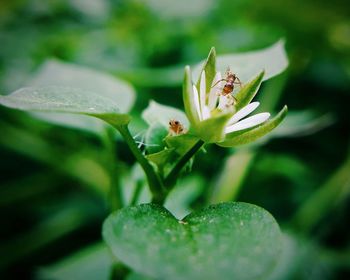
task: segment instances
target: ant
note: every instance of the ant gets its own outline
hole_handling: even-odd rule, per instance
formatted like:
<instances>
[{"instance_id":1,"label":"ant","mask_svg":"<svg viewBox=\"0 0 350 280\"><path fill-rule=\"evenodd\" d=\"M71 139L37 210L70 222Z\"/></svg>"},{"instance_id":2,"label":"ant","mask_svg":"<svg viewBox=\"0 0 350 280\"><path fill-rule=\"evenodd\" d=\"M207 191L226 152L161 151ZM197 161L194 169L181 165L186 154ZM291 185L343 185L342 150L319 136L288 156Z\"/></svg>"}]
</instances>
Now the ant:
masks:
<instances>
[{"instance_id":1,"label":"ant","mask_svg":"<svg viewBox=\"0 0 350 280\"><path fill-rule=\"evenodd\" d=\"M216 82L212 87L212 88L216 86L219 83L223 81L225 81L226 82L220 94L220 95L225 96L230 96L232 97L229 97L233 99L233 103L234 105L237 101L236 98L231 95L234 89L234 85L237 84L241 87L242 87L242 83L238 77L237 78L236 74L232 73L229 67L228 67L225 74L226 77Z\"/></svg>"},{"instance_id":2,"label":"ant","mask_svg":"<svg viewBox=\"0 0 350 280\"><path fill-rule=\"evenodd\" d=\"M169 123L169 134L173 136L178 135L185 133L185 130L182 124L177 120L170 120Z\"/></svg>"}]
</instances>

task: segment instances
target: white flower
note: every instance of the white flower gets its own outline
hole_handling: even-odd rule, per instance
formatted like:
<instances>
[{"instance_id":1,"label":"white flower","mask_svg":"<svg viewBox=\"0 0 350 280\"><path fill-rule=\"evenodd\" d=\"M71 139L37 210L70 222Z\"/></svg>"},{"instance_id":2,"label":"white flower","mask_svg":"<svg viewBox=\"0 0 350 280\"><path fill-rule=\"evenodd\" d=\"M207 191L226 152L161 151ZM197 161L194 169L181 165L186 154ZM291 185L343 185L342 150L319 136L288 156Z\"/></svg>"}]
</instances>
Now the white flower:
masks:
<instances>
[{"instance_id":1,"label":"white flower","mask_svg":"<svg viewBox=\"0 0 350 280\"><path fill-rule=\"evenodd\" d=\"M217 82L222 79L221 72L216 72L210 91L206 93L206 82L205 71L202 71L200 82L199 94L196 86L193 85L194 97L194 103L200 122L210 118L216 113L232 110L233 102L233 98L230 94L225 96L220 94L220 89L225 85L225 81ZM247 116L251 113L259 106L259 102L252 102L235 113L228 121L225 128L225 134L253 127L263 123L269 119L271 113L264 112L245 118Z\"/></svg>"}]
</instances>

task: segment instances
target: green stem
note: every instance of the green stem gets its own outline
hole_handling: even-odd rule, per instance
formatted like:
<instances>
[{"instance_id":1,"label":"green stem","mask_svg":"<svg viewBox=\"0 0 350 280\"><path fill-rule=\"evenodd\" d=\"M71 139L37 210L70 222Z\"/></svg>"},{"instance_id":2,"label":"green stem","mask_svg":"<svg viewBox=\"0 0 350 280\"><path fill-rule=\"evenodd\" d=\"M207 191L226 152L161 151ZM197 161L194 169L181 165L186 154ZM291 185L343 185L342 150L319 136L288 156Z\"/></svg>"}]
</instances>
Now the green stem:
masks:
<instances>
[{"instance_id":1,"label":"green stem","mask_svg":"<svg viewBox=\"0 0 350 280\"><path fill-rule=\"evenodd\" d=\"M172 188L175 184L178 176L182 169L185 165L195 154L204 144L204 141L200 140L198 140L196 144L178 161L174 167L166 177L164 180L164 184L168 189Z\"/></svg>"},{"instance_id":2,"label":"green stem","mask_svg":"<svg viewBox=\"0 0 350 280\"><path fill-rule=\"evenodd\" d=\"M164 193L164 188L161 180L156 172L152 166L149 162L144 156L139 149L134 140L129 130L127 125L115 126L123 137L132 153L145 172L147 178L148 184L153 195L153 202L158 203L159 201L163 201Z\"/></svg>"},{"instance_id":3,"label":"green stem","mask_svg":"<svg viewBox=\"0 0 350 280\"><path fill-rule=\"evenodd\" d=\"M108 154L107 153L108 163L108 170L110 178L110 192L109 196L110 202L110 207L112 211L122 208L123 205L121 197L122 197L121 190L120 181L117 174L118 174L116 168L115 169L117 162L115 156L116 152L116 148L114 135L113 131L108 128L107 128L104 135L103 140L105 146Z\"/></svg>"}]
</instances>

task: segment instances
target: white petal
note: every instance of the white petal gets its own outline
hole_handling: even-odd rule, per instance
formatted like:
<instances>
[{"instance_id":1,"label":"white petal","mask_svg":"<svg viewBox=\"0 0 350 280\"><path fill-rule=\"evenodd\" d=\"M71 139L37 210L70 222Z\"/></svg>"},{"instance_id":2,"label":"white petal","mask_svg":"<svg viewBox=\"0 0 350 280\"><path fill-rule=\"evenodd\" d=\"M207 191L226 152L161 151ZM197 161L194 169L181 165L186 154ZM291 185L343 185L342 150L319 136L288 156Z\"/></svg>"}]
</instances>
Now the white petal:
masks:
<instances>
[{"instance_id":1,"label":"white petal","mask_svg":"<svg viewBox=\"0 0 350 280\"><path fill-rule=\"evenodd\" d=\"M194 103L196 107L196 111L198 112L199 119L201 120L203 119L202 116L199 103L199 98L197 89L195 85L193 85L193 89Z\"/></svg>"},{"instance_id":2,"label":"white petal","mask_svg":"<svg viewBox=\"0 0 350 280\"><path fill-rule=\"evenodd\" d=\"M205 71L203 70L201 75L200 84L200 93L199 91L200 105L201 111L203 114L203 107L205 106L206 94L206 78Z\"/></svg>"},{"instance_id":3,"label":"white petal","mask_svg":"<svg viewBox=\"0 0 350 280\"><path fill-rule=\"evenodd\" d=\"M260 103L258 102L252 102L244 107L232 116L232 117L228 122L227 124L229 125L233 124L237 122L243 118L248 115L252 112L258 107Z\"/></svg>"},{"instance_id":4,"label":"white petal","mask_svg":"<svg viewBox=\"0 0 350 280\"><path fill-rule=\"evenodd\" d=\"M204 105L203 109L202 107L202 112L203 120L205 120L209 118L210 118L211 115L210 112L211 111L208 106Z\"/></svg>"},{"instance_id":5,"label":"white petal","mask_svg":"<svg viewBox=\"0 0 350 280\"><path fill-rule=\"evenodd\" d=\"M241 130L256 126L264 122L270 117L270 113L261 113L245 119L225 128L225 134L230 133L232 132Z\"/></svg>"},{"instance_id":6,"label":"white petal","mask_svg":"<svg viewBox=\"0 0 350 280\"><path fill-rule=\"evenodd\" d=\"M217 72L215 76L213 81L211 91L210 89L208 100L208 105L211 110L215 109L217 102L219 89L217 88L221 85L220 84L219 82L216 86L215 83L222 79L221 73L219 72Z\"/></svg>"}]
</instances>

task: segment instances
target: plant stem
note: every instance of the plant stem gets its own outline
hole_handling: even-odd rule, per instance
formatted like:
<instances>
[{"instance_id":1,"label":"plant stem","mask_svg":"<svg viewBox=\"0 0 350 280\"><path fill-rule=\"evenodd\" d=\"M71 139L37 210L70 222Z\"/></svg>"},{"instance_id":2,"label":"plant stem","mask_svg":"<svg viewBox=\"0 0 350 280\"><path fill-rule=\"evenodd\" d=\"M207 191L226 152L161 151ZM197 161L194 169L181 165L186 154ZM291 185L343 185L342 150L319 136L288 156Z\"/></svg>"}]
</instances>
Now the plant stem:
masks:
<instances>
[{"instance_id":1,"label":"plant stem","mask_svg":"<svg viewBox=\"0 0 350 280\"><path fill-rule=\"evenodd\" d=\"M161 180L151 164L148 161L141 152L135 142L129 130L127 125L115 126L123 137L132 153L143 169L145 173L147 178L148 184L153 195L153 202L158 203L164 200L165 191Z\"/></svg>"},{"instance_id":2,"label":"plant stem","mask_svg":"<svg viewBox=\"0 0 350 280\"><path fill-rule=\"evenodd\" d=\"M166 177L164 180L164 184L167 188L168 189L172 188L175 184L178 176L182 169L185 165L195 154L204 144L204 141L200 140L198 140L196 144L178 161L174 167Z\"/></svg>"},{"instance_id":3,"label":"plant stem","mask_svg":"<svg viewBox=\"0 0 350 280\"><path fill-rule=\"evenodd\" d=\"M110 207L112 211L122 208L122 199L120 182L115 168L117 163L115 156L116 152L116 147L114 139L114 134L112 130L108 128L107 128L105 132L105 134L102 140L103 140L105 146L107 151L108 165L108 170L110 178L110 189L109 193Z\"/></svg>"}]
</instances>

